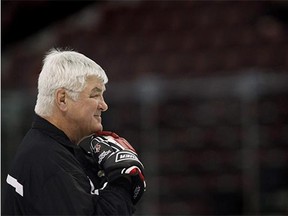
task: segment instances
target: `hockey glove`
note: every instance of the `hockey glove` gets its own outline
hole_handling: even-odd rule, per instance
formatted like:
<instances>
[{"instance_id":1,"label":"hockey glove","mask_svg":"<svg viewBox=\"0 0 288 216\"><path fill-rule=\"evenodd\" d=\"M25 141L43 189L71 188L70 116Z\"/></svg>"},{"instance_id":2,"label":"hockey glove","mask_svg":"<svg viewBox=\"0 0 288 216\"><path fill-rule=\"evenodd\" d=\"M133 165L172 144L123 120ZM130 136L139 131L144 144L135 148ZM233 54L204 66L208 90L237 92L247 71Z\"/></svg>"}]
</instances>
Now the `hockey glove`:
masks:
<instances>
[{"instance_id":1,"label":"hockey glove","mask_svg":"<svg viewBox=\"0 0 288 216\"><path fill-rule=\"evenodd\" d=\"M118 179L124 177L129 179L131 183L132 189L132 200L135 205L138 202L146 189L146 185L144 176L143 172L144 168L143 164L141 163L135 150L129 143L129 142L115 133L107 131L103 131L103 132L89 136L85 138L81 141L79 145L85 148L90 153L102 172L98 173L99 178L103 174L108 178L108 182L112 183Z\"/></svg>"}]
</instances>

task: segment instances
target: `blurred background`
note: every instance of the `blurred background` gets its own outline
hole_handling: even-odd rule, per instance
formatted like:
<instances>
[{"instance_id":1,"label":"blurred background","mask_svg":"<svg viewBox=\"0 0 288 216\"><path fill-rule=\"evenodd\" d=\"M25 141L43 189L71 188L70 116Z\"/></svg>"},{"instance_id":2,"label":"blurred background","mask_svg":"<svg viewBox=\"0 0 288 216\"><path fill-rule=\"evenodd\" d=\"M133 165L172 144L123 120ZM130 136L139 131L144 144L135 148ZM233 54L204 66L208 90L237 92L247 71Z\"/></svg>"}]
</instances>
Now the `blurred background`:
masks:
<instances>
[{"instance_id":1,"label":"blurred background","mask_svg":"<svg viewBox=\"0 0 288 216\"><path fill-rule=\"evenodd\" d=\"M1 174L2 186L5 181L10 163L21 140L31 125L37 91L37 78L41 69L43 56L52 47L68 47L83 53L100 64L107 73L109 78L106 95L109 109L103 116L104 129L115 131L127 139L134 145L146 167L147 191L137 208L136 215L288 215L288 6L287 1L89 1L42 1L1 1L1 126Z\"/></svg>"}]
</instances>

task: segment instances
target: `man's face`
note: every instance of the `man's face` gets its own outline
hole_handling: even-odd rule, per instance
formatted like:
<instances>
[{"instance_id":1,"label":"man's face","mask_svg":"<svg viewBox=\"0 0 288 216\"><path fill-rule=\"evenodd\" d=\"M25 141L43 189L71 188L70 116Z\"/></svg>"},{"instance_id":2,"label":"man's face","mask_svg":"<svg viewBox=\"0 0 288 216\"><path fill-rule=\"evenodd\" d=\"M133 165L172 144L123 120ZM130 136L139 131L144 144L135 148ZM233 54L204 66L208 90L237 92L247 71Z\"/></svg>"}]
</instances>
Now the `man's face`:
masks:
<instances>
[{"instance_id":1,"label":"man's face","mask_svg":"<svg viewBox=\"0 0 288 216\"><path fill-rule=\"evenodd\" d=\"M101 116L102 112L106 111L109 108L104 100L103 94L105 90L105 85L96 77L91 77L87 80L87 84L83 91L79 93L79 97L76 101L70 100L69 106L67 114L68 121L72 124L75 131L81 136L85 136L89 135L98 131L102 131L103 127L101 121L102 121Z\"/></svg>"}]
</instances>

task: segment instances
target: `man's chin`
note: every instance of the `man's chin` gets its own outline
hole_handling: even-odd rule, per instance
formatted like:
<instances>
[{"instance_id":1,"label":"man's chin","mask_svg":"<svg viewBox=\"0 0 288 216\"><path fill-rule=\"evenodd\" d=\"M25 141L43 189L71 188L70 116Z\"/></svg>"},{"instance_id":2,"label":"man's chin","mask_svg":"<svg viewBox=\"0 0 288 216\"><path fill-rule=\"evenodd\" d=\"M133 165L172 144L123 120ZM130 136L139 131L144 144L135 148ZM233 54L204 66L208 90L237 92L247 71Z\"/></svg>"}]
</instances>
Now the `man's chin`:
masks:
<instances>
[{"instance_id":1,"label":"man's chin","mask_svg":"<svg viewBox=\"0 0 288 216\"><path fill-rule=\"evenodd\" d=\"M98 132L104 131L103 130L103 126L101 124L97 126L95 131Z\"/></svg>"}]
</instances>

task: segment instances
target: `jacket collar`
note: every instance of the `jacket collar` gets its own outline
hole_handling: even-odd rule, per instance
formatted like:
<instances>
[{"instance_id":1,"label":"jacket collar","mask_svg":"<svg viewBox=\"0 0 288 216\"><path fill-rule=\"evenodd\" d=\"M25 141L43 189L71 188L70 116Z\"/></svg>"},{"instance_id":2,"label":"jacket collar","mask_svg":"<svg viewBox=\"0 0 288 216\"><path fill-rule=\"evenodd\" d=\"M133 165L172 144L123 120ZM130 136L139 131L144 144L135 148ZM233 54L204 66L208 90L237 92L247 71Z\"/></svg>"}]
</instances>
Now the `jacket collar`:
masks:
<instances>
[{"instance_id":1,"label":"jacket collar","mask_svg":"<svg viewBox=\"0 0 288 216\"><path fill-rule=\"evenodd\" d=\"M35 114L33 123L32 124L32 128L41 130L41 131L49 136L61 144L67 147L75 149L76 148L78 148L77 145L72 143L66 134L61 130L55 126L45 119L36 114Z\"/></svg>"}]
</instances>

